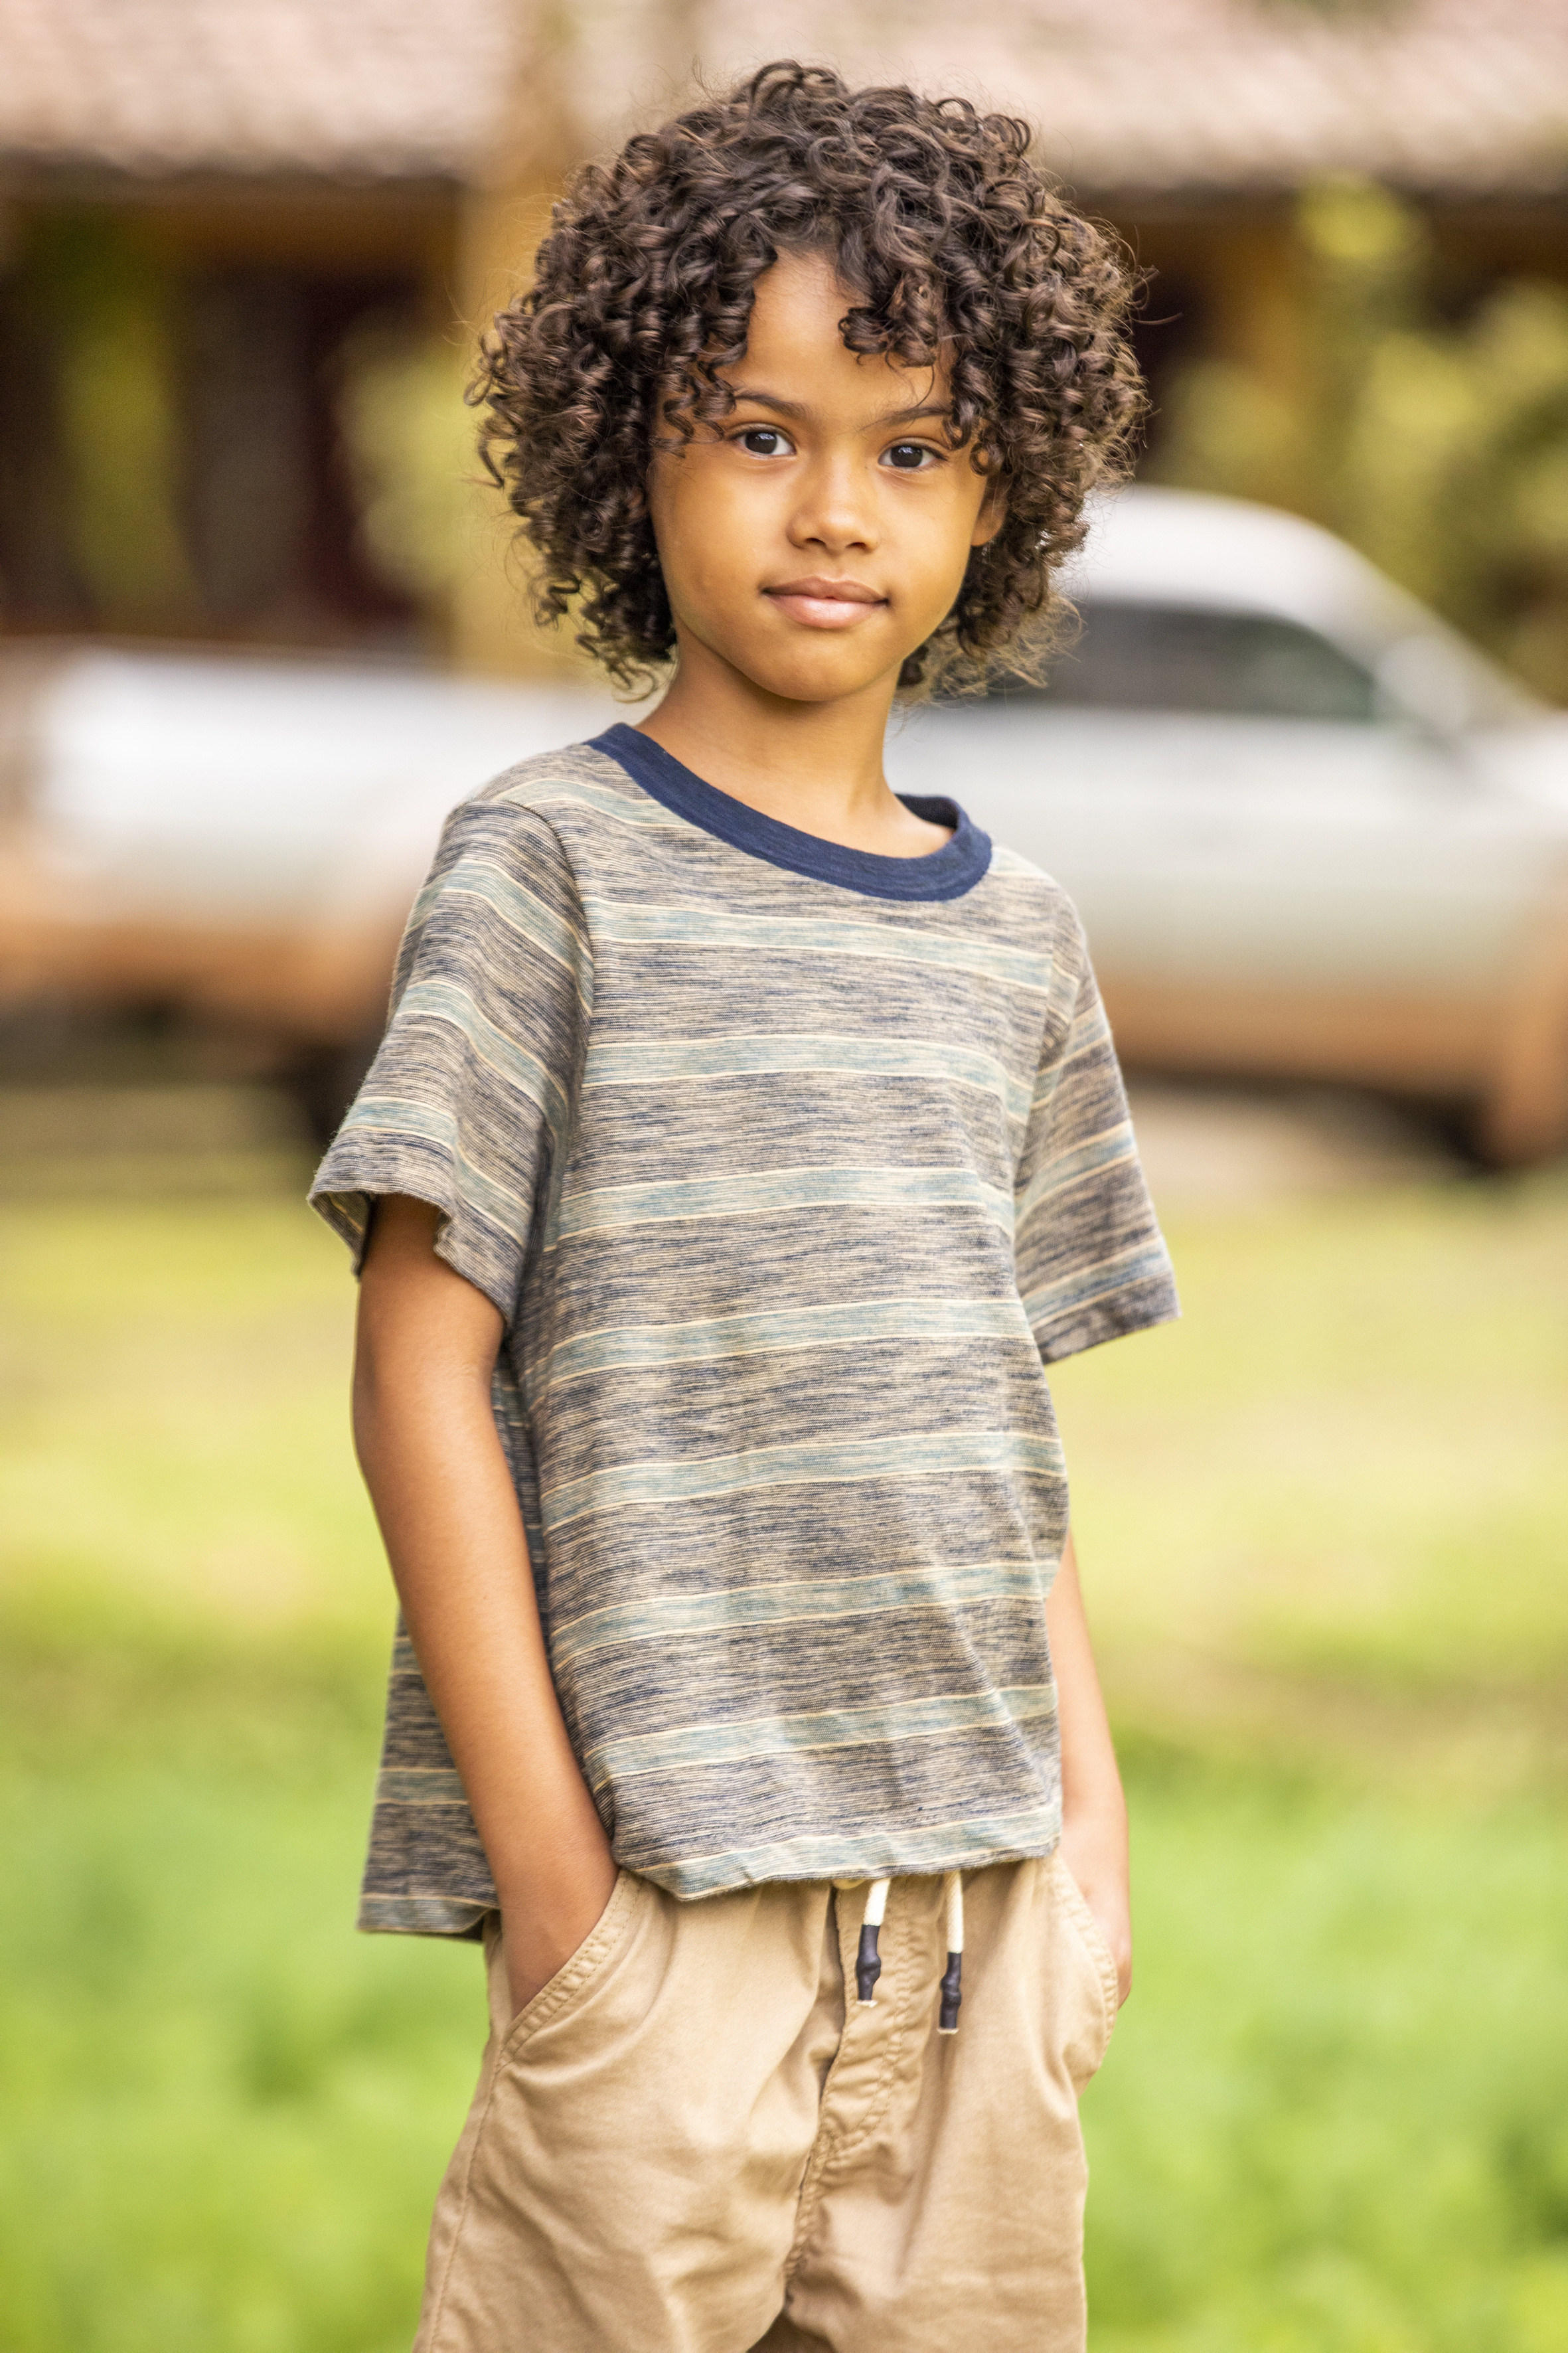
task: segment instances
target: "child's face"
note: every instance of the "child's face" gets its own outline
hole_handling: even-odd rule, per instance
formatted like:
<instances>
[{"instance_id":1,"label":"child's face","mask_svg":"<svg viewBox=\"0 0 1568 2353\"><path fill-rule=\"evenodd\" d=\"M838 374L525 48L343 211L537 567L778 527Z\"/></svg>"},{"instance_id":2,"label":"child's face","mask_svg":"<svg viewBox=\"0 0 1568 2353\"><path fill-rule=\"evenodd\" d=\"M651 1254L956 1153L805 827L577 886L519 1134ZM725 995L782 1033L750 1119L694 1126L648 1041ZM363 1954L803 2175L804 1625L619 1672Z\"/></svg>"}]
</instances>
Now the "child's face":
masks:
<instances>
[{"instance_id":1,"label":"child's face","mask_svg":"<svg viewBox=\"0 0 1568 2353\"><path fill-rule=\"evenodd\" d=\"M837 323L854 301L823 257L784 257L758 280L745 359L722 373L738 397L732 416L718 430L700 430L683 455L658 454L648 478L653 526L683 661L713 658L766 691L795 702L827 702L891 685L904 659L943 619L957 596L972 548L992 537L1003 516L965 449L949 450L941 430L947 390L943 368L906 370L886 355L858 357L843 344Z\"/></svg>"}]
</instances>

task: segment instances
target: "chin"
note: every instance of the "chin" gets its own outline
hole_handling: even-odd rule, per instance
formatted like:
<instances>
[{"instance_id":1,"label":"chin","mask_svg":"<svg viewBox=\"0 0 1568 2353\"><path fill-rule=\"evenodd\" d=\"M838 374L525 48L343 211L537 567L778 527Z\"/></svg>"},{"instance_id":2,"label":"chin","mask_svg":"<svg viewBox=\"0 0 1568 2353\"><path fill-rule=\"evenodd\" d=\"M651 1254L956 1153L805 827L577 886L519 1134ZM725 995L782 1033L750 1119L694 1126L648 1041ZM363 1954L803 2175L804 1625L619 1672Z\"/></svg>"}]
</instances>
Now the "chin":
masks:
<instances>
[{"instance_id":1,"label":"chin","mask_svg":"<svg viewBox=\"0 0 1568 2353\"><path fill-rule=\"evenodd\" d=\"M803 702L827 702L867 691L886 674L886 663L842 659L845 649L805 647L782 659L776 649L753 659L731 655L737 668L756 685L782 699Z\"/></svg>"}]
</instances>

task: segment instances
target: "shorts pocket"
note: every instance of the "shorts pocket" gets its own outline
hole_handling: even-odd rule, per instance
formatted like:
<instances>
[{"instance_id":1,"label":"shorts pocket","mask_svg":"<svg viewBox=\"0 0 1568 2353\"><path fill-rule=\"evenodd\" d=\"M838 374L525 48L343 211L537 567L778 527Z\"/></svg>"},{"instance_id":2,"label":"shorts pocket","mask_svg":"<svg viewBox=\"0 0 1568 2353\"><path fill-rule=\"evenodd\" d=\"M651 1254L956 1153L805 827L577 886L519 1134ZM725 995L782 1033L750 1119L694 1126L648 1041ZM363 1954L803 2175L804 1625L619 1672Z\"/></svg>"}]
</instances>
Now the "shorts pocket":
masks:
<instances>
[{"instance_id":1,"label":"shorts pocket","mask_svg":"<svg viewBox=\"0 0 1568 2353\"><path fill-rule=\"evenodd\" d=\"M1052 1858L1064 1911L1095 1980L1100 2000L1101 2031L1089 2073L1092 2073L1103 2059L1120 2008L1120 1987L1116 1964L1104 1936L1084 1895L1058 1851Z\"/></svg>"},{"instance_id":2,"label":"shorts pocket","mask_svg":"<svg viewBox=\"0 0 1568 2353\"><path fill-rule=\"evenodd\" d=\"M537 2029L567 2010L586 1994L597 1976L608 1964L629 1931L637 1904L649 1884L636 1874L621 1869L601 1916L577 1949L499 2032L498 2063L509 2060ZM509 1997L499 1915L491 1915L486 1936L487 1961L490 1974L492 2018L503 2018Z\"/></svg>"}]
</instances>

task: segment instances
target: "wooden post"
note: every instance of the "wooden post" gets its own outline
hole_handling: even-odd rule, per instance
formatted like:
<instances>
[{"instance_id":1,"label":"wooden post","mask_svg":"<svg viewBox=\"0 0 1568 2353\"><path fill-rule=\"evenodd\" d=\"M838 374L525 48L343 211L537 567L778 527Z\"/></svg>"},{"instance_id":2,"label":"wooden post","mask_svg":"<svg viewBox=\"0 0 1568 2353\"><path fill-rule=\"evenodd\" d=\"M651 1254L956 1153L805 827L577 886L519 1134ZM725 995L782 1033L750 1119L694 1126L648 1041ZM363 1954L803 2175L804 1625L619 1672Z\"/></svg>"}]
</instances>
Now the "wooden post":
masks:
<instances>
[{"instance_id":1,"label":"wooden post","mask_svg":"<svg viewBox=\"0 0 1568 2353\"><path fill-rule=\"evenodd\" d=\"M544 1L528 10L528 34L496 147L466 192L459 223L458 297L467 349L470 355L495 312L529 283L532 256L547 227L551 206L581 151L568 75L568 27L563 5ZM542 631L531 617L526 586L527 550L516 545L517 525L500 492L479 480L470 491L470 557L452 598L452 645L457 668L470 674L571 681L584 667L572 644L569 625L555 632Z\"/></svg>"},{"instance_id":2,"label":"wooden post","mask_svg":"<svg viewBox=\"0 0 1568 2353\"><path fill-rule=\"evenodd\" d=\"M503 129L491 158L468 189L460 231L460 305L470 348L498 309L527 285L533 252L548 226L551 205L589 144L582 110L574 102L577 75L585 69L574 47L574 0L513 0L526 10L526 35ZM570 623L552 634L541 631L531 617L525 586L526 551L515 545L515 524L498 492L474 490L473 558L452 600L452 641L458 668L477 674L568 681L583 677L586 665L572 644ZM684 103L700 55L706 0L646 0L635 24L632 84L650 95L664 82L671 109Z\"/></svg>"}]
</instances>

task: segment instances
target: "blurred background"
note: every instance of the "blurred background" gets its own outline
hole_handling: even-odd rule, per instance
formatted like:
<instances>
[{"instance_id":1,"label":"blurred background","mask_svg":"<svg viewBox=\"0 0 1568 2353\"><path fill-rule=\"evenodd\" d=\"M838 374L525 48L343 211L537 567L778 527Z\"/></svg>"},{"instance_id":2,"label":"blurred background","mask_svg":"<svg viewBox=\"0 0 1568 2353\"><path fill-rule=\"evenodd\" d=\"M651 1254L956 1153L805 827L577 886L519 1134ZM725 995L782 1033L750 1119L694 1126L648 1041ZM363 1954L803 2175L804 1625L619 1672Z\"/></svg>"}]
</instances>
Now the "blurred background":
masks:
<instances>
[{"instance_id":1,"label":"blurred background","mask_svg":"<svg viewBox=\"0 0 1568 2353\"><path fill-rule=\"evenodd\" d=\"M410 2337L429 2203L468 2095L483 2013L471 1951L351 1933L392 1605L345 1428L353 1285L300 1194L375 1038L395 940L445 807L508 761L602 725L610 706L568 648L532 630L460 396L476 327L518 286L564 171L710 84L784 51L994 102L1039 125L1039 152L1148 273L1138 340L1154 405L1140 481L1099 517L1070 584L1083 623L1050 682L894 723L894 781L946 789L1069 885L1089 921L1186 1302L1184 1324L1059 1368L1080 1551L1135 1809L1140 1982L1087 2106L1094 2353L1560 2353L1568 2343L1568 0L1023 0L773 9L689 0L0 0L0 2342L9 2353L393 2353Z\"/></svg>"}]
</instances>

